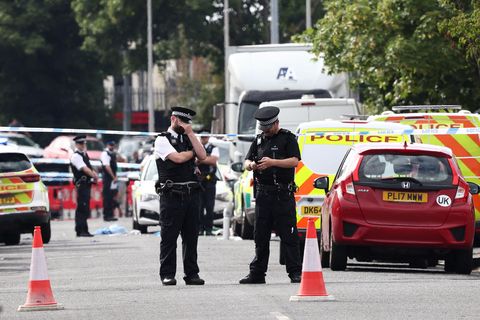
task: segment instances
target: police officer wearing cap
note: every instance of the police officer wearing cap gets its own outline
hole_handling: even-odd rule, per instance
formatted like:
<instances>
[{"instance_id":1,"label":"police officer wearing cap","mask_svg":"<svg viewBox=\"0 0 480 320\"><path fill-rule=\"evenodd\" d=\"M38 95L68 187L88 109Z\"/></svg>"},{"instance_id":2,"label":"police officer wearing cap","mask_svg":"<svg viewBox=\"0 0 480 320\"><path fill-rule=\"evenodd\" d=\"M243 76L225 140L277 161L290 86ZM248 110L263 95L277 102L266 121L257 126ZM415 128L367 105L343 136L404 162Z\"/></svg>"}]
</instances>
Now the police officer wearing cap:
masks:
<instances>
[{"instance_id":1,"label":"police officer wearing cap","mask_svg":"<svg viewBox=\"0 0 480 320\"><path fill-rule=\"evenodd\" d=\"M281 240L281 244L285 249L286 269L292 283L299 283L301 279L301 266L299 250L299 241L296 223L296 210L294 196L296 189L294 182L294 172L300 158L300 151L294 134L287 130L280 128L278 118L279 111L277 107L270 106L256 110L255 117L259 122L259 127L262 133L258 135L249 150L244 164L246 169L254 173L256 205L255 210L256 221L254 234L255 248L255 257L250 264L250 271L248 275L240 280L240 284L265 283L265 276L268 266L269 252L269 245L272 229L276 230Z\"/></svg>"},{"instance_id":2,"label":"police officer wearing cap","mask_svg":"<svg viewBox=\"0 0 480 320\"><path fill-rule=\"evenodd\" d=\"M86 135L77 135L74 139L76 149L70 160L71 169L73 173L77 194L77 207L75 213L75 229L77 237L92 237L93 235L89 233L87 222L87 220L90 216L90 204L91 184L96 183L98 179L98 175L93 169L86 151Z\"/></svg>"},{"instance_id":3,"label":"police officer wearing cap","mask_svg":"<svg viewBox=\"0 0 480 320\"><path fill-rule=\"evenodd\" d=\"M170 119L171 124L167 131L159 135L155 141L154 153L159 177L156 186L157 192L160 196L160 223L161 231L160 254L160 277L163 285L176 285L176 256L177 238L181 233L182 241L184 280L187 285L204 285L204 280L199 277L199 268L197 262L197 253L200 185L195 174L195 160L206 160L206 151L192 130L191 121L196 112L187 108L173 106Z\"/></svg>"},{"instance_id":4,"label":"police officer wearing cap","mask_svg":"<svg viewBox=\"0 0 480 320\"><path fill-rule=\"evenodd\" d=\"M217 167L217 162L219 158L219 149L211 143L209 141L209 137L208 132L205 131L200 133L200 140L206 152L206 159L201 161L199 160L196 161L199 171L199 179L202 187L200 199L200 214L199 235L203 235L204 231L207 236L213 235L212 231L213 227L216 186L217 179L216 175Z\"/></svg>"},{"instance_id":5,"label":"police officer wearing cap","mask_svg":"<svg viewBox=\"0 0 480 320\"><path fill-rule=\"evenodd\" d=\"M117 221L118 219L114 217L113 213L114 205L114 198L116 191L115 185L117 182L117 163L116 154L114 150L115 146L115 141L107 141L105 150L102 153L100 158L102 165L102 175L103 187L102 191L103 201L103 217L104 221Z\"/></svg>"}]
</instances>

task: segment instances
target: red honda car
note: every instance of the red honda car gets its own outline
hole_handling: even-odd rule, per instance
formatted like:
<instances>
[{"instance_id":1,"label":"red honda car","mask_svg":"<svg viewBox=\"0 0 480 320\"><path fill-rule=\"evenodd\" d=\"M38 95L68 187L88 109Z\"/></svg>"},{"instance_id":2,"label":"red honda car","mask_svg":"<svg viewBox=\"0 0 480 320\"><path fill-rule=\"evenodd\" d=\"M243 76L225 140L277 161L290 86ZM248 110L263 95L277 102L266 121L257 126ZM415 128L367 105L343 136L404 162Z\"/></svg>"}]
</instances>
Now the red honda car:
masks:
<instances>
[{"instance_id":1,"label":"red honda car","mask_svg":"<svg viewBox=\"0 0 480 320\"><path fill-rule=\"evenodd\" d=\"M364 262L373 260L406 263L416 266L445 260L445 271L463 274L470 274L472 269L473 240L474 234L474 208L471 194L479 193L479 186L464 179L449 148L423 144L357 144L346 153L329 191L328 177L321 177L314 181L315 188L326 189L326 197L322 207L322 240L321 249L322 265L333 270L345 270L349 258Z\"/></svg>"}]
</instances>

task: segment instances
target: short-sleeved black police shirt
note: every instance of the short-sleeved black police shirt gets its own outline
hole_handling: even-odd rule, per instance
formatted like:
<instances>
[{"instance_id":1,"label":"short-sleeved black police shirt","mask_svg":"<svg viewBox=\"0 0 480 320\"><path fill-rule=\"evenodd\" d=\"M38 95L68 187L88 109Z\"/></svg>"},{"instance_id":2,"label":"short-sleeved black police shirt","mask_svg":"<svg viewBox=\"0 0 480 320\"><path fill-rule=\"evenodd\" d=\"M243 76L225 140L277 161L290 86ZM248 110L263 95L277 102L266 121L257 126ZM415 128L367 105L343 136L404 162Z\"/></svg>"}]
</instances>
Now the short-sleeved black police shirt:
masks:
<instances>
[{"instance_id":1,"label":"short-sleeved black police shirt","mask_svg":"<svg viewBox=\"0 0 480 320\"><path fill-rule=\"evenodd\" d=\"M264 157L269 157L273 159L285 159L295 157L301 160L299 148L295 135L289 131L282 128L275 136L267 137L263 134L258 135L253 142L246 157L246 159L257 162ZM287 184L294 181L295 168L287 168L271 167L261 171L255 171L254 174L260 184L274 185L274 175L277 183Z\"/></svg>"}]
</instances>

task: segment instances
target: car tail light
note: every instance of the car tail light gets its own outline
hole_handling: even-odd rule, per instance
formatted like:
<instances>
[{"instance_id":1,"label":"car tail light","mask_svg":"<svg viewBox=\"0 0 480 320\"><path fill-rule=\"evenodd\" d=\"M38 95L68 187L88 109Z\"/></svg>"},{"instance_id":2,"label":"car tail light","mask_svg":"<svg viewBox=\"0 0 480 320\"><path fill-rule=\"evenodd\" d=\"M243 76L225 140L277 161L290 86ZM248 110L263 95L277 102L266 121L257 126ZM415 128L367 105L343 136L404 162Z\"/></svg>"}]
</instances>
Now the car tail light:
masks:
<instances>
[{"instance_id":1,"label":"car tail light","mask_svg":"<svg viewBox=\"0 0 480 320\"><path fill-rule=\"evenodd\" d=\"M27 183L36 182L40 181L40 175L36 174L32 174L30 175L26 175L20 176L23 181Z\"/></svg>"},{"instance_id":2,"label":"car tail light","mask_svg":"<svg viewBox=\"0 0 480 320\"><path fill-rule=\"evenodd\" d=\"M457 190L455 197L455 203L466 203L469 195L468 192L468 186L464 181L460 180L458 185Z\"/></svg>"},{"instance_id":3,"label":"car tail light","mask_svg":"<svg viewBox=\"0 0 480 320\"><path fill-rule=\"evenodd\" d=\"M355 193L355 191L352 177L350 176L348 176L345 180L341 182L341 188L343 197L347 200L354 201L356 200Z\"/></svg>"}]
</instances>

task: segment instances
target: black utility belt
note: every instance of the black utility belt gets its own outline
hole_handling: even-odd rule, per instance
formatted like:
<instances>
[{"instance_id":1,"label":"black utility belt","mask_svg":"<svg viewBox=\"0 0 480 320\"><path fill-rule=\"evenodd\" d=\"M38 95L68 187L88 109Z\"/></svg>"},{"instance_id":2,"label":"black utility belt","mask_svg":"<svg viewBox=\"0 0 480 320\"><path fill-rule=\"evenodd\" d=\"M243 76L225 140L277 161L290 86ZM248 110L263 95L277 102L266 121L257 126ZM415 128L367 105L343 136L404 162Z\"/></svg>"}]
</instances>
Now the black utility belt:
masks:
<instances>
[{"instance_id":1,"label":"black utility belt","mask_svg":"<svg viewBox=\"0 0 480 320\"><path fill-rule=\"evenodd\" d=\"M284 184L280 183L274 184L263 184L259 183L257 186L258 190L261 191L284 191L295 192L297 188L298 187L294 184L296 183Z\"/></svg>"},{"instance_id":2,"label":"black utility belt","mask_svg":"<svg viewBox=\"0 0 480 320\"><path fill-rule=\"evenodd\" d=\"M168 194L169 192L185 194L188 194L195 190L197 190L201 188L199 183L194 181L188 182L176 183L169 180L167 180L167 181L163 183L161 182L157 183L156 186L156 190L157 194Z\"/></svg>"}]
</instances>

